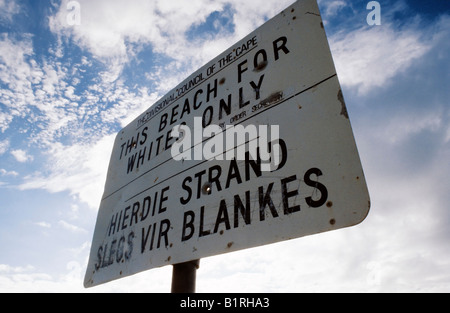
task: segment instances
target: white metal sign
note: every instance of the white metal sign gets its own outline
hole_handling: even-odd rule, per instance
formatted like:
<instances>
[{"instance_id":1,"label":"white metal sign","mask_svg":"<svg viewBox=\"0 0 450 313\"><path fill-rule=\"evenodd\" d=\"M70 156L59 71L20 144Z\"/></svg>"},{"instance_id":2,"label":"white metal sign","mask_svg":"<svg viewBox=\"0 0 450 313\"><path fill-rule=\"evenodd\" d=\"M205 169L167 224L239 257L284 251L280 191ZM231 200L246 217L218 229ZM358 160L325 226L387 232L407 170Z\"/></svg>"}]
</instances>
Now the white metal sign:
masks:
<instances>
[{"instance_id":1,"label":"white metal sign","mask_svg":"<svg viewBox=\"0 0 450 313\"><path fill-rule=\"evenodd\" d=\"M368 192L345 104L336 73L316 0L303 0L296 3L197 71L120 132L114 144L104 193L100 206L84 285L89 287L149 269L346 227L360 223L368 214L370 203Z\"/></svg>"}]
</instances>

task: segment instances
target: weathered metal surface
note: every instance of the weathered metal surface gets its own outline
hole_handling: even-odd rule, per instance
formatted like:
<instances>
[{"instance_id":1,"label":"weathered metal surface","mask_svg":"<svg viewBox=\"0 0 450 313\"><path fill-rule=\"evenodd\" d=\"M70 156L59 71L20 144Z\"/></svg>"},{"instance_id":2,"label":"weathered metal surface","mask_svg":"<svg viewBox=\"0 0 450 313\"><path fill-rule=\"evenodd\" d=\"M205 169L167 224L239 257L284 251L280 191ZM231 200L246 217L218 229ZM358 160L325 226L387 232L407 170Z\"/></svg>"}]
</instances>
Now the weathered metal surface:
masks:
<instances>
[{"instance_id":1,"label":"weathered metal surface","mask_svg":"<svg viewBox=\"0 0 450 313\"><path fill-rule=\"evenodd\" d=\"M190 261L205 257L356 225L365 219L370 207L369 195L347 112L316 1L304 0L294 4L200 69L126 127L117 135L112 154L105 189L99 211L84 285L89 287L156 267ZM202 126L219 125L223 130L228 125L279 125L279 140L271 143L273 147L278 143L281 153L277 169L271 172L261 171L261 164L249 158L245 160L173 160L171 151L176 140L171 138L172 128L183 123L194 129L194 117L202 117ZM193 156L211 141L203 137L197 142L194 137Z\"/></svg>"}]
</instances>

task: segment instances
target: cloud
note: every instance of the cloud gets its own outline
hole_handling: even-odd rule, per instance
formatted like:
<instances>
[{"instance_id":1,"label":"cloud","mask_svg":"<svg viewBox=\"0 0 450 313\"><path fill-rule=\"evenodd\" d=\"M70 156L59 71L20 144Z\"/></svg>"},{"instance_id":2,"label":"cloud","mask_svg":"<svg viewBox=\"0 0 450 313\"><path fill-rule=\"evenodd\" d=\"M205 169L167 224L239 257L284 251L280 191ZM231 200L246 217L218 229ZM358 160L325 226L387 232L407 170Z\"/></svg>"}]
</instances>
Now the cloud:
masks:
<instances>
[{"instance_id":1,"label":"cloud","mask_svg":"<svg viewBox=\"0 0 450 313\"><path fill-rule=\"evenodd\" d=\"M120 81L112 83L105 76L104 72L91 79L84 79L87 70L96 72L95 65L84 56L79 57L77 61L60 59L51 55L47 57L39 64L36 60L29 35L17 39L6 36L0 37L0 50L6 52L0 56L0 66L6 70L0 72L0 82L7 84L8 88L0 89L0 101L3 105L0 117L0 128L9 137L13 133L9 132L10 124L16 119L20 119L19 130L22 134L23 142L15 139L14 146L27 145L29 150L38 146L40 153L48 158L38 171L31 175L26 176L24 181L18 188L25 190L38 188L54 192L69 190L93 207L97 207L112 146L111 134L115 134L119 127L123 127L158 99L158 93L150 93L146 87L132 91ZM32 162L33 157L28 150L16 148L10 152L19 163ZM0 141L0 155L5 153L11 146L10 139ZM71 83L75 80L83 81L83 89ZM86 185L86 181L95 183Z\"/></svg>"},{"instance_id":2,"label":"cloud","mask_svg":"<svg viewBox=\"0 0 450 313\"><path fill-rule=\"evenodd\" d=\"M31 35L27 34L21 35L22 39L11 38L6 32L0 35L0 83L2 83L8 88L0 88L0 101L5 107L0 113L0 131L5 132L15 117L23 117L29 112L27 105L34 96L31 88L31 84L34 79L33 77L35 74L39 76L36 71L36 63L30 63L29 59L33 54Z\"/></svg>"},{"instance_id":3,"label":"cloud","mask_svg":"<svg viewBox=\"0 0 450 313\"><path fill-rule=\"evenodd\" d=\"M0 264L0 273L21 273L26 272L32 270L34 270L34 267L30 265L29 265L25 267L14 267L4 264Z\"/></svg>"},{"instance_id":4,"label":"cloud","mask_svg":"<svg viewBox=\"0 0 450 313\"><path fill-rule=\"evenodd\" d=\"M13 119L13 116L9 114L2 112L0 112L0 131L4 132L5 130L9 128L9 126Z\"/></svg>"},{"instance_id":5,"label":"cloud","mask_svg":"<svg viewBox=\"0 0 450 313\"><path fill-rule=\"evenodd\" d=\"M219 34L202 42L189 43L186 32L193 26L201 25L212 12L222 12L229 1L182 1L178 2L156 1L137 1L130 5L121 0L110 1L81 1L81 26L71 26L67 24L67 1L63 1L56 14L49 18L50 29L60 37L60 42L70 38L86 52L91 53L94 59L89 59L83 55L70 62L60 58L59 54L64 54L64 47L57 48L58 52L39 63L35 62L31 36L25 36L20 40L4 37L7 53L3 63L8 68L24 68L19 80L16 74L3 79L15 87L9 89L22 90L0 100L10 101L10 120L20 116L33 125L29 137L31 143L38 144L42 153L47 159L44 169L27 176L18 188L22 190L43 189L54 193L66 190L94 208L98 206L105 177L114 134L145 110L167 91L201 65L239 39L241 32L250 32L267 17L274 16L284 5L273 2L266 6L260 6L254 1L239 3L249 14L245 15L231 8L226 9L227 18L232 17L234 23L244 24L236 32L223 37ZM155 93L143 86L131 89L125 76L117 79L122 74L125 64L131 61L145 45L152 45L152 50L169 58L169 62L159 67L151 79L159 83ZM88 72L95 71L94 67L100 69L97 76L89 80L83 80L83 89L77 85ZM26 157L22 149L14 154L23 162ZM19 94L29 95L24 102L17 98ZM13 108L19 103L22 108L16 112ZM232 7L237 7L238 2L231 2Z\"/></svg>"},{"instance_id":6,"label":"cloud","mask_svg":"<svg viewBox=\"0 0 450 313\"><path fill-rule=\"evenodd\" d=\"M14 15L18 14L20 11L20 7L15 1L11 0L0 0L0 23L5 22L11 22Z\"/></svg>"},{"instance_id":7,"label":"cloud","mask_svg":"<svg viewBox=\"0 0 450 313\"><path fill-rule=\"evenodd\" d=\"M36 222L35 225L45 228L51 228L51 224L46 222Z\"/></svg>"},{"instance_id":8,"label":"cloud","mask_svg":"<svg viewBox=\"0 0 450 313\"><path fill-rule=\"evenodd\" d=\"M4 133L8 130L11 123L16 119L21 119L22 125L19 131L23 133L29 133L31 142L40 142L44 147L51 139L66 135L71 127L83 117L78 115L79 112L74 110L78 105L75 101L85 101L83 114L88 114L92 112L94 104L89 101L91 95L81 98L75 94L75 90L70 81L80 78L82 68L89 65L83 64L82 59L80 64L55 59L48 55L43 61L38 63L34 50L32 40L32 35L26 34L14 36L3 33L0 37L0 92L0 102L4 105L0 114L0 130ZM73 74L69 75L72 69L76 70Z\"/></svg>"},{"instance_id":9,"label":"cloud","mask_svg":"<svg viewBox=\"0 0 450 313\"><path fill-rule=\"evenodd\" d=\"M33 160L34 159L33 156L29 155L28 155L26 151L22 150L18 149L20 150L12 150L11 153L18 162L23 163L29 162Z\"/></svg>"},{"instance_id":10,"label":"cloud","mask_svg":"<svg viewBox=\"0 0 450 313\"><path fill-rule=\"evenodd\" d=\"M81 25L72 26L67 23L67 6L68 0L63 0L57 13L49 18L49 24L51 31L59 36L70 38L78 45L109 66L113 75L113 79L117 79L125 64L133 60L142 49L150 46L154 53L170 58L180 66L188 67L192 71L250 32L257 26L264 22L264 17L271 17L283 9L290 1L267 2L263 7L258 1L195 0L189 1L178 0L170 1L159 0L155 1L137 0L133 1L133 6L124 0L102 0L94 1L80 0ZM226 15L232 12L232 23L239 26L233 34L226 33L224 37L221 33L203 40L191 42L186 34L191 28L202 24L214 12L224 12L227 7Z\"/></svg>"},{"instance_id":11,"label":"cloud","mask_svg":"<svg viewBox=\"0 0 450 313\"><path fill-rule=\"evenodd\" d=\"M67 222L63 220L61 220L58 222L58 226L59 225L65 229L70 231L73 232L79 233L79 232L83 233L87 233L88 231L80 227Z\"/></svg>"},{"instance_id":12,"label":"cloud","mask_svg":"<svg viewBox=\"0 0 450 313\"><path fill-rule=\"evenodd\" d=\"M154 20L151 15L154 10L154 2L138 0L132 5L127 5L125 1L79 1L80 5L81 25L74 26L67 24L67 17L70 13L67 9L68 0L63 0L57 14L50 17L49 22L50 28L53 32L64 35L73 36L74 40L82 47L89 50L95 56L101 58L120 58L127 59L127 53L126 41L134 42L147 41L147 37L151 36Z\"/></svg>"},{"instance_id":13,"label":"cloud","mask_svg":"<svg viewBox=\"0 0 450 313\"><path fill-rule=\"evenodd\" d=\"M323 14L328 17L337 15L340 10L348 5L345 1L341 0L337 0L333 1L329 1L323 2L325 1L319 1L319 5L322 7L323 5L325 8Z\"/></svg>"},{"instance_id":14,"label":"cloud","mask_svg":"<svg viewBox=\"0 0 450 313\"><path fill-rule=\"evenodd\" d=\"M8 149L10 145L10 141L8 140L4 140L0 141L0 155L4 154Z\"/></svg>"},{"instance_id":15,"label":"cloud","mask_svg":"<svg viewBox=\"0 0 450 313\"><path fill-rule=\"evenodd\" d=\"M66 146L56 142L49 152L46 171L38 172L24 178L24 182L17 187L21 190L43 189L53 193L64 191L69 191L81 201L86 203L93 208L97 208L100 202L104 182L106 179L106 171L115 135L102 137L97 143L82 144L82 143Z\"/></svg>"},{"instance_id":16,"label":"cloud","mask_svg":"<svg viewBox=\"0 0 450 313\"><path fill-rule=\"evenodd\" d=\"M81 284L80 285L82 268L79 263L72 261L67 264L65 273L56 277L39 271L32 266L20 267L16 267L5 264L0 264L0 291L6 293L57 292L55 293L68 292L82 292L83 290Z\"/></svg>"},{"instance_id":17,"label":"cloud","mask_svg":"<svg viewBox=\"0 0 450 313\"><path fill-rule=\"evenodd\" d=\"M448 70L449 58L441 52L449 49L449 42L441 39L449 36L449 17L444 15L430 24L426 24L419 29L416 24L409 24L410 29L385 30L386 33L396 32L405 34L404 40L415 38L414 46L419 47L422 55L406 62L385 56L391 63L381 62L380 73L386 69L385 81L380 85L369 79L366 84L347 81L346 87L349 110L372 201L371 213L361 227L362 236L369 240L361 254L368 253L361 273L369 273L368 282L373 291L387 292L394 291L429 292L447 290L449 286L446 268L450 263L450 252L447 247L450 236L448 220L450 216L447 209L450 200L446 178L450 173L450 147L448 143L448 136L450 109L448 105L449 91L444 82L448 80L450 74ZM379 38L380 46L375 52L382 56L389 50ZM380 27L393 28L392 24L384 24Z\"/></svg>"},{"instance_id":18,"label":"cloud","mask_svg":"<svg viewBox=\"0 0 450 313\"><path fill-rule=\"evenodd\" d=\"M43 58L36 56L31 34L16 35L2 34L0 38L0 100L2 107L0 114L0 130L4 133L6 138L20 134L14 142L14 148L10 152L19 163L34 161L33 148L39 148L39 153L47 158L34 174L27 175L18 188L22 190L35 189L42 189L54 192L69 190L83 201L96 208L99 202L106 173L106 168L112 147L111 134L115 134L121 126L125 125L158 99L158 93L150 93L146 87L131 91L122 81L110 82L116 80L108 78L109 72L101 65L83 55L68 59L50 53ZM4 154L11 148L11 139L5 139L0 142L0 155ZM13 125L15 129L10 129L12 121L21 121ZM2 175L13 174L5 169ZM25 144L27 148L19 148ZM94 184L86 184L86 180ZM120 71L112 75L117 76Z\"/></svg>"},{"instance_id":19,"label":"cloud","mask_svg":"<svg viewBox=\"0 0 450 313\"><path fill-rule=\"evenodd\" d=\"M0 175L3 176L11 176L15 177L19 175L20 174L15 171L8 171L4 169L0 169Z\"/></svg>"},{"instance_id":20,"label":"cloud","mask_svg":"<svg viewBox=\"0 0 450 313\"><path fill-rule=\"evenodd\" d=\"M367 93L373 88L380 87L390 83L392 78L409 68L413 63L419 59L429 51L431 44L430 40L424 40L422 32L418 31L415 27L403 29L399 29L392 24L385 23L380 27L365 27L361 29L357 29L348 33L339 33L330 38L330 44L341 83L345 86L357 88L360 93Z\"/></svg>"}]
</instances>

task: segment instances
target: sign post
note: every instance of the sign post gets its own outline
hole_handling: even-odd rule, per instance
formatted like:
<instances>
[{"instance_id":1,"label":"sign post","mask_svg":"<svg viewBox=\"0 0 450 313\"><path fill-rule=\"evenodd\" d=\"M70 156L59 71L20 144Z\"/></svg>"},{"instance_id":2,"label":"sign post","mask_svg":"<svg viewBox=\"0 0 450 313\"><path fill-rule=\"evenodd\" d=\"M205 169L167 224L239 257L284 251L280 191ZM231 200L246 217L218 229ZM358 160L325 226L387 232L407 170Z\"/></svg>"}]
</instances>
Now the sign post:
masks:
<instances>
[{"instance_id":1,"label":"sign post","mask_svg":"<svg viewBox=\"0 0 450 313\"><path fill-rule=\"evenodd\" d=\"M173 291L183 289L179 273L188 273L189 290L194 290L195 273L193 260L356 225L362 222L369 212L370 199L344 99L338 79L316 0L299 0L194 73L117 134L111 157L105 189L98 214L84 285L90 287L157 267L175 264Z\"/></svg>"},{"instance_id":2,"label":"sign post","mask_svg":"<svg viewBox=\"0 0 450 313\"><path fill-rule=\"evenodd\" d=\"M195 293L196 283L196 272L199 267L200 260L195 260L187 262L173 265L172 283L171 292L174 293Z\"/></svg>"}]
</instances>

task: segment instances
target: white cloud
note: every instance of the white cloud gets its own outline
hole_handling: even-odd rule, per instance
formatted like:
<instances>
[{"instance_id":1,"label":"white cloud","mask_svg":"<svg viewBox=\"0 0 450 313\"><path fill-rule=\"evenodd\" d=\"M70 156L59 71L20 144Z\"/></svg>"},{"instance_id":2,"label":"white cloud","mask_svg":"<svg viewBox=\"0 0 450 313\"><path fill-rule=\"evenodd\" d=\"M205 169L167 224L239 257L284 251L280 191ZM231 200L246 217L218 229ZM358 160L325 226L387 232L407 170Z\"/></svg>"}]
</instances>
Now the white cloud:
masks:
<instances>
[{"instance_id":1,"label":"white cloud","mask_svg":"<svg viewBox=\"0 0 450 313\"><path fill-rule=\"evenodd\" d=\"M29 265L23 266L16 266L8 264L0 264L0 292L12 293L45 292L61 293L68 292L87 292L83 287L82 281L84 274L85 267L84 265L85 259L90 247L89 243L84 242L77 247L67 247L63 248L63 256L59 261L67 259L62 265L62 269L58 273L54 271L50 274L36 266ZM46 263L54 264L47 259Z\"/></svg>"},{"instance_id":2,"label":"white cloud","mask_svg":"<svg viewBox=\"0 0 450 313\"><path fill-rule=\"evenodd\" d=\"M20 174L15 171L8 171L4 169L0 169L0 175L3 176L11 176L15 177L19 175Z\"/></svg>"},{"instance_id":3,"label":"white cloud","mask_svg":"<svg viewBox=\"0 0 450 313\"><path fill-rule=\"evenodd\" d=\"M25 267L14 267L4 264L0 264L0 272L5 273L22 273L27 271L34 270L34 267L30 265L29 265Z\"/></svg>"},{"instance_id":4,"label":"white cloud","mask_svg":"<svg viewBox=\"0 0 450 313\"><path fill-rule=\"evenodd\" d=\"M375 134L391 144L398 144L409 139L414 135L419 134L425 131L436 133L440 132L444 122L443 113L441 112L432 111L425 114L410 113L406 113L402 115L393 116L386 120L382 129Z\"/></svg>"},{"instance_id":5,"label":"white cloud","mask_svg":"<svg viewBox=\"0 0 450 313\"><path fill-rule=\"evenodd\" d=\"M259 1L215 0L195 0L189 1L179 0L169 1L161 0L155 1L135 0L131 6L128 0L102 0L94 1L80 0L81 10L81 26L70 26L67 22L67 4L68 0L64 0L61 5L56 15L50 17L49 21L50 29L56 34L71 38L82 48L87 50L107 65L109 69L109 82L117 79L125 64L131 60L145 46L151 45L153 52L161 54L174 60L178 65L187 66L189 72L197 68L263 23L265 17L272 17L293 1L289 0L266 2L263 6ZM190 42L186 36L186 32L192 27L203 23L210 14L216 11L223 12L225 5L231 5L233 23L237 26L234 34L226 34L225 37L219 33L213 38L209 38L202 42Z\"/></svg>"},{"instance_id":6,"label":"white cloud","mask_svg":"<svg viewBox=\"0 0 450 313\"><path fill-rule=\"evenodd\" d=\"M0 264L0 289L1 292L9 293L38 292L55 292L59 293L64 292L78 292L83 291L80 282L80 277L81 266L75 262L69 262L67 265L67 272L59 277L55 277L37 270L32 266L22 267L16 267L4 264Z\"/></svg>"},{"instance_id":7,"label":"white cloud","mask_svg":"<svg viewBox=\"0 0 450 313\"><path fill-rule=\"evenodd\" d=\"M380 87L390 83L391 79L398 74L403 72L411 66L415 60L420 58L429 51L431 42L421 39L421 33L413 28L401 30L396 30L393 25L385 23L379 27L367 27L355 30L348 33L339 33L330 38L330 44L341 83L346 86L357 88L360 93L367 93L373 88Z\"/></svg>"},{"instance_id":8,"label":"white cloud","mask_svg":"<svg viewBox=\"0 0 450 313\"><path fill-rule=\"evenodd\" d=\"M0 35L0 82L2 82L9 88L5 89L0 89L0 101L8 111L2 110L0 117L0 126L2 132L6 131L13 120L16 116L24 117L29 111L26 105L34 100L34 96L31 87L33 77L37 72L35 63L29 63L28 61L33 54L31 35L27 34L23 35L21 41L10 37L5 33Z\"/></svg>"},{"instance_id":9,"label":"white cloud","mask_svg":"<svg viewBox=\"0 0 450 313\"><path fill-rule=\"evenodd\" d=\"M46 222L37 222L34 224L43 228L51 228L51 224Z\"/></svg>"},{"instance_id":10,"label":"white cloud","mask_svg":"<svg viewBox=\"0 0 450 313\"><path fill-rule=\"evenodd\" d=\"M11 22L14 15L18 14L20 11L20 7L15 1L11 0L0 0L0 22Z\"/></svg>"},{"instance_id":11,"label":"white cloud","mask_svg":"<svg viewBox=\"0 0 450 313\"><path fill-rule=\"evenodd\" d=\"M13 116L9 114L2 112L0 112L0 131L3 132L9 128L9 126L13 119Z\"/></svg>"},{"instance_id":12,"label":"white cloud","mask_svg":"<svg viewBox=\"0 0 450 313\"><path fill-rule=\"evenodd\" d=\"M67 6L68 0L63 0L56 16L50 16L49 23L50 29L57 34L65 36L72 36L75 42L81 47L88 50L96 57L108 63L112 66L121 66L128 61L129 56L126 44L127 42L136 43L144 43L157 36L159 32L155 24L154 7L155 5L153 1L149 1L137 0L131 5L125 1L79 1L81 10L81 25L77 26L72 26L67 23Z\"/></svg>"},{"instance_id":13,"label":"white cloud","mask_svg":"<svg viewBox=\"0 0 450 313\"><path fill-rule=\"evenodd\" d=\"M0 155L4 154L8 149L10 144L10 141L8 140L4 140L0 141Z\"/></svg>"},{"instance_id":14,"label":"white cloud","mask_svg":"<svg viewBox=\"0 0 450 313\"><path fill-rule=\"evenodd\" d=\"M4 35L0 47L6 53L0 57L0 66L8 70L0 72L0 80L9 84L9 89L0 89L0 100L5 106L5 113L0 114L0 126L3 131L7 131L11 122L16 118L24 118L27 124L20 123L27 138L27 143L39 146L41 154L48 155L49 161L42 167L46 169L27 176L19 188L24 189L43 189L53 192L68 190L92 207L98 206L112 144L111 133L115 133L118 124L124 126L156 101L160 95L156 93L150 93L147 88L141 88L132 93L121 81L111 83L114 79L107 78L108 72L99 73L100 78L93 79L85 89L78 90L69 83L76 79L83 79L81 69L91 67L93 63L83 56L79 63L68 64L48 57L40 66L33 58L34 54L29 35L19 41ZM18 162L28 162L33 160L33 156L23 149L16 149L10 152ZM9 148L10 144L9 140L2 140L0 144L0 155L5 153ZM62 138L68 138L68 143L62 144ZM71 73L73 68L79 69L72 76ZM119 71L112 76L120 75Z\"/></svg>"},{"instance_id":15,"label":"white cloud","mask_svg":"<svg viewBox=\"0 0 450 313\"><path fill-rule=\"evenodd\" d=\"M98 208L103 190L104 181L106 180L106 174L107 166L115 136L107 136L92 144L75 144L71 146L65 146L59 143L55 143L49 152L48 169L45 174L41 172L25 177L25 182L18 187L20 190L39 189L43 189L53 193L69 190L74 195L78 196L79 200L88 204L93 208Z\"/></svg>"},{"instance_id":16,"label":"white cloud","mask_svg":"<svg viewBox=\"0 0 450 313\"><path fill-rule=\"evenodd\" d=\"M92 207L97 208L103 185L112 144L110 125L118 123L123 127L157 100L166 91L188 75L195 69L249 32L264 21L264 17L271 17L284 7L283 3L271 2L264 6L258 5L256 1L241 3L231 2L232 6L242 8L244 13L234 9L233 21L240 24L235 33L224 38L220 34L201 43L189 43L185 33L191 26L201 24L211 12L223 10L226 1L181 1L177 2L157 1L137 1L132 4L121 0L109 1L81 1L81 26L69 26L66 21L67 9L64 1L55 16L50 17L50 28L59 35L71 37L80 47L87 50L106 65L106 70L98 74L98 78L81 95L71 83L79 77L72 77L69 65L48 59L40 66L31 58L33 50L28 39L22 42L8 42L8 46L25 49L24 57L6 62L9 67L22 66L27 67L27 73L35 72L40 75L24 75L21 80L26 82L26 93L31 94L23 111L31 106L38 109L37 113L25 115L37 128L30 140L40 145L42 152L49 157L46 170L27 176L19 188L23 190L40 188L53 192L68 190ZM124 66L144 44L152 44L153 50L176 60L165 65L151 78L163 82L155 93L144 87L132 92L119 78ZM91 67L93 63L83 56L79 64L70 64L70 68ZM60 138L69 135L72 139L70 144L61 144ZM14 152L17 158L24 161L27 157L21 152ZM10 103L18 103L17 98ZM95 132L96 127L101 131Z\"/></svg>"},{"instance_id":17,"label":"white cloud","mask_svg":"<svg viewBox=\"0 0 450 313\"><path fill-rule=\"evenodd\" d=\"M342 0L335 0L331 1L327 0L328 1L319 0L318 2L320 7L324 7L326 9L321 13L323 14L327 17L331 17L337 15L340 10L348 5L349 4Z\"/></svg>"},{"instance_id":18,"label":"white cloud","mask_svg":"<svg viewBox=\"0 0 450 313\"><path fill-rule=\"evenodd\" d=\"M76 232L87 233L87 230L84 229L80 227L67 222L63 220L61 220L58 222L58 226L59 225L65 229L68 230L72 232Z\"/></svg>"},{"instance_id":19,"label":"white cloud","mask_svg":"<svg viewBox=\"0 0 450 313\"><path fill-rule=\"evenodd\" d=\"M11 123L17 118L23 118L20 131L24 133L30 132L30 143L38 142L44 146L59 136L66 134L69 128L80 118L75 110L66 108L76 101L81 101L80 96L75 94L75 89L70 86L70 81L77 78L80 74L76 72L72 75L67 75L72 67L79 69L79 64L69 64L57 61L50 57L38 64L35 58L31 34L23 34L19 36L11 36L3 33L0 37L0 81L7 87L0 90L0 101L4 106L0 115L0 130L5 133L9 128ZM24 120L30 124L23 124Z\"/></svg>"},{"instance_id":20,"label":"white cloud","mask_svg":"<svg viewBox=\"0 0 450 313\"><path fill-rule=\"evenodd\" d=\"M12 150L11 153L18 162L23 163L29 162L33 160L34 159L33 156L29 155L28 154L26 151L19 149L17 150Z\"/></svg>"},{"instance_id":21,"label":"white cloud","mask_svg":"<svg viewBox=\"0 0 450 313\"><path fill-rule=\"evenodd\" d=\"M70 60L60 60L49 57L43 60L41 65L36 62L32 44L31 35L23 35L16 38L3 34L0 38L0 81L8 87L0 90L0 101L4 106L0 114L0 130L5 133L16 118L22 119L20 132L29 133L29 143L37 144L44 150L62 137L68 136L75 141L92 136L89 132L94 131L89 127L84 127L85 122L90 123L99 116L100 112L108 106L121 109L102 116L106 118L105 122L110 124L102 126L102 133L109 134L110 127L133 112L136 107L142 108L143 101L135 101L136 95L148 105L148 99L142 99L151 95L141 93L137 95L130 93L123 83L112 84L120 73L121 68L107 70L99 73L99 77L83 83L92 83L84 89L77 90L75 86L82 80L87 68L92 67L92 62L83 56L78 64ZM0 146L0 155L6 151L7 141L3 140ZM157 96L152 94L152 101L156 100Z\"/></svg>"}]
</instances>

